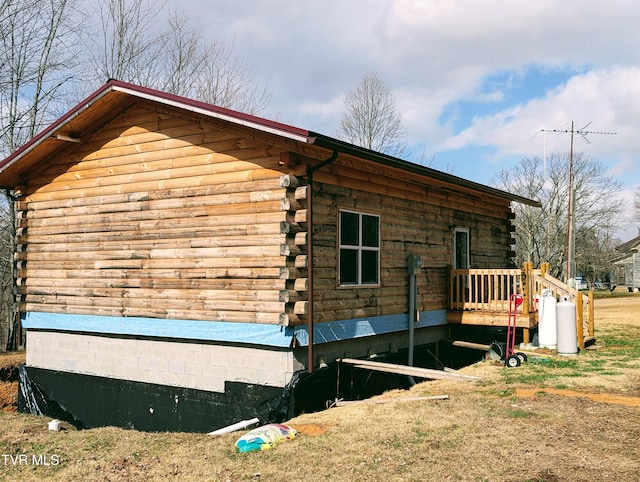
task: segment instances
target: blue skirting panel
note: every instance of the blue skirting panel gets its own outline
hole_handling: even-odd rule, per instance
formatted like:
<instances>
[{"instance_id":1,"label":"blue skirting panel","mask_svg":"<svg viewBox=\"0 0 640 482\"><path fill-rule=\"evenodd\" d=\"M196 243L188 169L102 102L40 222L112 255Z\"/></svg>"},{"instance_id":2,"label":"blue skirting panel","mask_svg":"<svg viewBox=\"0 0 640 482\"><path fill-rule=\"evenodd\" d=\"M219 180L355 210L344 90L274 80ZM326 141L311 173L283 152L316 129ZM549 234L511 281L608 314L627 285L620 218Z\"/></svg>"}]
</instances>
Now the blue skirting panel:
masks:
<instances>
[{"instance_id":1,"label":"blue skirting panel","mask_svg":"<svg viewBox=\"0 0 640 482\"><path fill-rule=\"evenodd\" d=\"M23 315L22 326L27 329L35 329L119 335L198 340L215 342L238 343L287 348L292 346L295 338L297 345L306 346L308 342L308 331L306 325L291 327L252 323L164 319L150 318L99 316L29 312ZM314 344L326 343L408 330L408 314L399 314L386 316L318 323L314 324ZM434 310L421 313L415 329L446 324L446 310Z\"/></svg>"}]
</instances>

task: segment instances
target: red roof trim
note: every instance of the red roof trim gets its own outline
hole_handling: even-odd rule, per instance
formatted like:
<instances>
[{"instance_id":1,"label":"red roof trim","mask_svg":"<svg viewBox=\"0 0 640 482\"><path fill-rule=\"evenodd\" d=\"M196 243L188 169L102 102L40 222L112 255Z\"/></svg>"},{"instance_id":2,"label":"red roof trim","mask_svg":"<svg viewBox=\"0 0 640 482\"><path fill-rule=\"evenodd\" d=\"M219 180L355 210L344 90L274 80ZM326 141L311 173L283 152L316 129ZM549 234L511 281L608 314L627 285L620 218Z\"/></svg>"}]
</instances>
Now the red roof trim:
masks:
<instances>
[{"instance_id":1,"label":"red roof trim","mask_svg":"<svg viewBox=\"0 0 640 482\"><path fill-rule=\"evenodd\" d=\"M106 85L111 87L115 90L133 91L143 96L148 96L169 102L194 108L214 114L218 114L227 118L235 119L252 124L302 137L308 137L309 133L307 130L238 111L213 105L208 103L191 99L177 95L164 92L153 89L115 80L111 80Z\"/></svg>"}]
</instances>

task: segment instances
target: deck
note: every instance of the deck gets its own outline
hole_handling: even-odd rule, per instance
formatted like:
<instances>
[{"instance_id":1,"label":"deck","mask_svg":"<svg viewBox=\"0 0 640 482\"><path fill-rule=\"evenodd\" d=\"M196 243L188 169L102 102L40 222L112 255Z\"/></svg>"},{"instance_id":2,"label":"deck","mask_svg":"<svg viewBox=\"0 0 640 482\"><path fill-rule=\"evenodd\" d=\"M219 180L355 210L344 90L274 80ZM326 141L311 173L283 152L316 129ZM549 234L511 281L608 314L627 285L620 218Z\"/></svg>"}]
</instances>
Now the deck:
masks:
<instances>
[{"instance_id":1,"label":"deck","mask_svg":"<svg viewBox=\"0 0 640 482\"><path fill-rule=\"evenodd\" d=\"M523 303L515 309L516 326L523 329L525 342L529 342L530 330L538 326L537 300L543 289L550 289L557 298L565 297L576 305L576 324L578 343L580 350L594 337L594 313L593 292L584 293L572 288L550 275L547 263L543 263L540 269L534 270L530 263L525 263L522 269L451 269L449 275L449 307L447 315L448 322L466 325L504 327L508 326L511 300L513 295L522 295Z\"/></svg>"}]
</instances>

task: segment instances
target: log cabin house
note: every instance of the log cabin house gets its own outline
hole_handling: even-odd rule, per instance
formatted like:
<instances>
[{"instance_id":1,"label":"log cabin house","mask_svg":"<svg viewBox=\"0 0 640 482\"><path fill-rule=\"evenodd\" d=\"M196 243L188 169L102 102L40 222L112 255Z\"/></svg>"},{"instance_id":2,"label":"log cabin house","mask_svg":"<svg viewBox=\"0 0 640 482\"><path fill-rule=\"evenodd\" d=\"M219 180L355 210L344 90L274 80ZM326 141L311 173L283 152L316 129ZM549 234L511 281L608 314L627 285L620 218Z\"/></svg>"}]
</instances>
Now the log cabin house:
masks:
<instances>
[{"instance_id":1,"label":"log cabin house","mask_svg":"<svg viewBox=\"0 0 640 482\"><path fill-rule=\"evenodd\" d=\"M450 323L506 324L504 310L499 321L463 320L464 303L487 297L465 285L465 296L450 273L467 269L484 270L513 268L512 201L537 206L538 202L349 144L321 134L123 82L110 81L0 164L0 185L13 193L16 221L16 296L27 348L26 376L51 413L56 408L80 426L116 425L146 430L207 431L255 414L255 406L280 394L295 374L345 356L359 357L408 347L408 328L416 346L447 339ZM521 317L524 329L536 326L533 318ZM515 279L506 271L495 278ZM414 300L409 290L412 278L415 282Z\"/></svg>"}]
</instances>

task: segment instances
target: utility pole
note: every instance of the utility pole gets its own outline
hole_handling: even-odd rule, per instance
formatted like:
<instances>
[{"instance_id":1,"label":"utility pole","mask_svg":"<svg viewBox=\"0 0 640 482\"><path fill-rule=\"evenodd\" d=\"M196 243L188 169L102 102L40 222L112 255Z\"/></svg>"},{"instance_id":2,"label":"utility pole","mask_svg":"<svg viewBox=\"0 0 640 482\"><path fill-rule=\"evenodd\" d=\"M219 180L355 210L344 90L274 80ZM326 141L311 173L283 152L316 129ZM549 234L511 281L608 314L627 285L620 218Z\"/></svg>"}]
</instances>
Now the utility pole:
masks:
<instances>
[{"instance_id":1,"label":"utility pole","mask_svg":"<svg viewBox=\"0 0 640 482\"><path fill-rule=\"evenodd\" d=\"M573 157L574 135L578 134L583 138L586 143L591 144L586 135L592 134L611 135L616 135L615 132L590 131L586 130L591 123L586 124L582 129L574 130L574 122L572 121L570 130L562 130L556 129L550 130L542 129L541 132L567 133L571 133L570 142L569 173L568 182L568 197L567 242L567 254L565 274L565 282L575 278L576 274L575 259L575 189L573 186Z\"/></svg>"}]
</instances>

